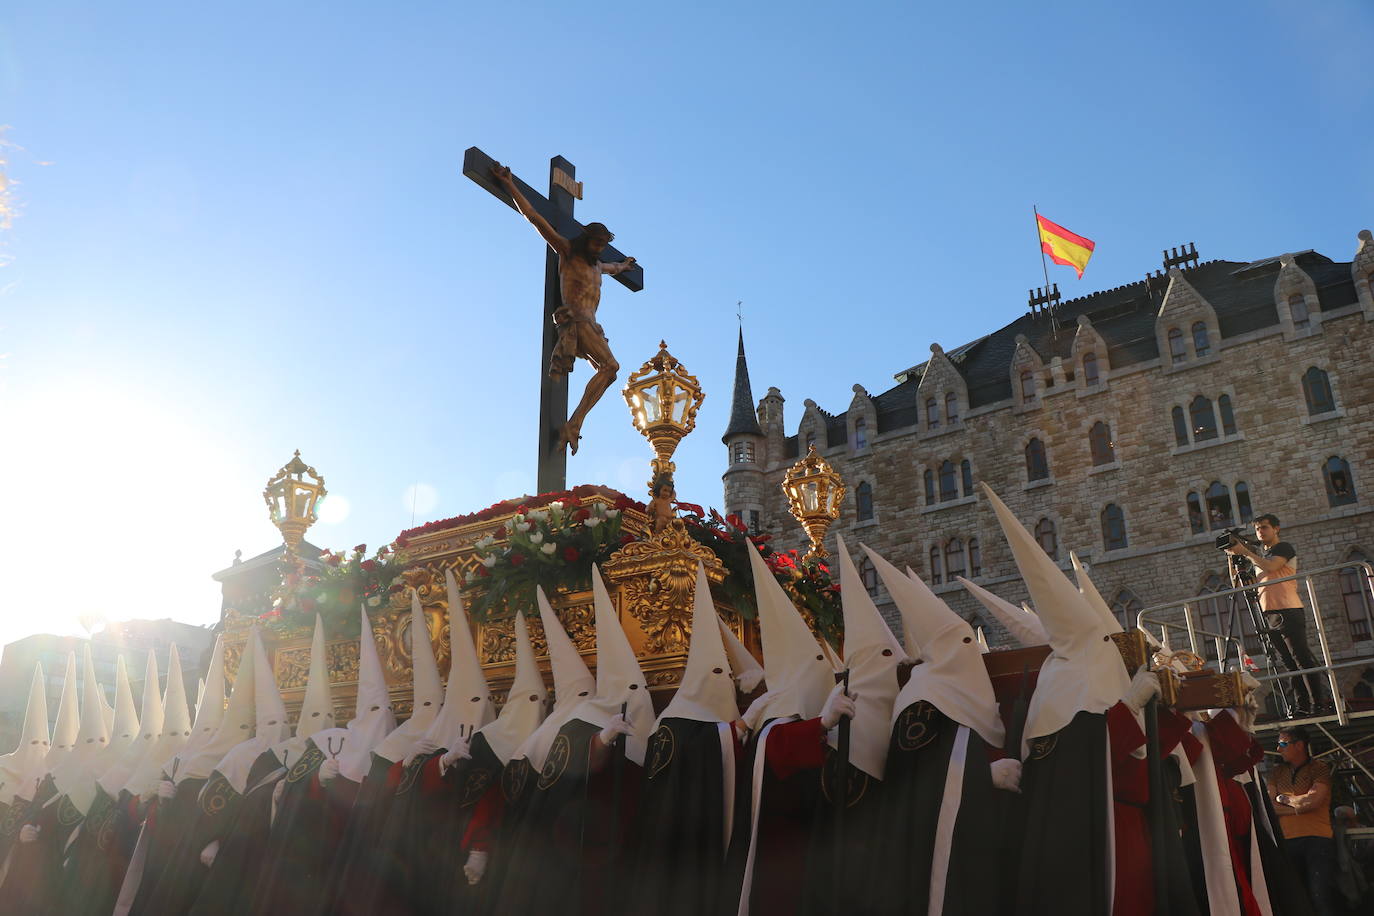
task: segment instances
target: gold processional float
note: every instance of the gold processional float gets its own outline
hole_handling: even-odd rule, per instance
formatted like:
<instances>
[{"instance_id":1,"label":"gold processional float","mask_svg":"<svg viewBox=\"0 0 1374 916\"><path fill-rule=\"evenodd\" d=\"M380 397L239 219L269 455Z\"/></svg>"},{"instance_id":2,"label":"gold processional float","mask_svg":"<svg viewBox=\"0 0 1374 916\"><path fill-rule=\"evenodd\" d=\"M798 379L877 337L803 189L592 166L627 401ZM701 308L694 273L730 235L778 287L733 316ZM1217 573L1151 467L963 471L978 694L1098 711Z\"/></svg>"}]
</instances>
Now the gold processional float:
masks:
<instances>
[{"instance_id":1,"label":"gold processional float","mask_svg":"<svg viewBox=\"0 0 1374 916\"><path fill-rule=\"evenodd\" d=\"M413 528L369 559L362 551L304 556L300 549L326 491L323 477L296 455L269 480L263 495L285 545L279 560L281 582L264 613L226 603L222 616L226 678L232 684L250 628L258 624L280 690L292 716L300 709L308 673L315 611L326 617L326 647L337 723L352 718L357 686L360 608L365 605L398 718L411 714L411 593L418 595L441 675L448 670L450 626L470 626L495 701L502 702L514 675L514 612L524 609L536 655L547 676L547 651L533 597L533 576L520 577L511 556L535 556L530 565L561 560L547 547L574 530L583 550L601 547L603 579L659 709L666 705L683 673L690 636L697 563L703 563L720 615L751 652L762 658L747 576L725 589L730 572L718 549L731 544L736 565L753 540L736 519L712 548L702 529L666 512L677 445L693 430L704 395L699 383L661 343L659 352L630 376L623 391L635 427L654 448L649 505L640 504L607 487L581 486L565 493L509 499L482 511ZM846 488L838 472L811 446L781 482L791 512L811 542L806 554L776 552L779 577L818 636L840 645L838 590L829 580L823 538L839 515ZM566 560L567 579L545 588L551 605L591 670L596 664L593 598L583 565ZM1162 676L1165 702L1180 709L1199 709L1235 705L1243 694L1239 674L1205 671L1197 658L1187 672ZM1048 646L990 652L985 658L1000 700L1013 700L1049 652ZM1125 664L1132 672L1151 655L1139 630L1116 635ZM445 570L461 583L462 614L449 607ZM614 532L617 543L608 557L603 535ZM491 571L503 563L508 576L498 579Z\"/></svg>"}]
</instances>

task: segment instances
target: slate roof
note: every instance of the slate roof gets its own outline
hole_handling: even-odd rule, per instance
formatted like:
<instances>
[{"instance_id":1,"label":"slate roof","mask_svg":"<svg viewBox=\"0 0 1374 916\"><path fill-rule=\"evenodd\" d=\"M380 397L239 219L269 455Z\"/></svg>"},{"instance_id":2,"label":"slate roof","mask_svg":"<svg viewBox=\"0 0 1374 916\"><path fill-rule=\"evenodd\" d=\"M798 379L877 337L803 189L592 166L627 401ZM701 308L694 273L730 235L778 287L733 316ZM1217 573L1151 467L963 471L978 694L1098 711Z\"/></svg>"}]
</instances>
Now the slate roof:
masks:
<instances>
[{"instance_id":1,"label":"slate roof","mask_svg":"<svg viewBox=\"0 0 1374 916\"><path fill-rule=\"evenodd\" d=\"M741 327L739 334L736 371L735 375L730 420L721 441L728 443L730 437L742 433L762 436L762 431L758 423L755 405L751 389Z\"/></svg>"},{"instance_id":2,"label":"slate roof","mask_svg":"<svg viewBox=\"0 0 1374 916\"><path fill-rule=\"evenodd\" d=\"M1116 369L1159 358L1154 322L1170 280L1166 274L1157 273L1137 282L1062 302L1058 309L1058 333L1048 315L1025 313L997 331L945 353L966 381L971 409L1012 398L1010 367L1018 336L1023 334L1047 365L1056 356L1069 360L1079 315L1087 315L1106 344L1109 366ZM1184 277L1215 310L1223 340L1279 324L1273 293L1283 255L1250 262L1210 261L1183 270ZM1297 264L1311 277L1317 287L1320 312L1336 309L1358 302L1349 262L1338 262L1311 250L1294 254ZM923 362L896 375L898 385L873 397L879 433L916 425L920 408L916 389L927 364ZM845 442L844 414L827 419L827 440L831 446ZM799 452L796 435L784 441L784 456L795 457Z\"/></svg>"}]
</instances>

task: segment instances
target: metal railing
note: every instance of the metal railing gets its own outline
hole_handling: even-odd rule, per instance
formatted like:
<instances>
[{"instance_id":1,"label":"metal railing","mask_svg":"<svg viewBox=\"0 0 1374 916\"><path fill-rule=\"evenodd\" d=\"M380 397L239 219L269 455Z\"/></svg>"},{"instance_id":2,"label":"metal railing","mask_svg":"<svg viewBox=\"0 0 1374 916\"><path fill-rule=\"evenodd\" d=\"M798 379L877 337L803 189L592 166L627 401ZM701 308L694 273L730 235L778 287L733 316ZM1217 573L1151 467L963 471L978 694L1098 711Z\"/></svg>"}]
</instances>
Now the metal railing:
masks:
<instances>
[{"instance_id":1,"label":"metal railing","mask_svg":"<svg viewBox=\"0 0 1374 916\"><path fill-rule=\"evenodd\" d=\"M1333 663L1325 624L1312 580L1316 576L1358 567L1364 570L1363 585L1369 595L1374 599L1374 567L1369 562L1353 560L1285 577L1210 593L1143 609L1137 615L1137 626L1147 630L1146 624L1159 628L1162 641L1169 644L1169 631L1185 630L1191 653L1201 656L1199 637L1213 641L1219 663L1224 669L1229 647L1234 649L1236 670L1245 670L1246 654L1243 631L1241 637L1209 631L1197 626L1193 605L1237 595L1245 602L1245 592L1289 581L1302 581L1306 587L1309 603L1306 612L1311 616L1319 645L1322 664L1314 668L1278 672L1258 677L1261 682L1285 680L1294 677L1325 673L1338 724L1348 725L1349 716L1337 682L1336 671L1343 668L1370 664L1367 658L1337 664ZM1159 618L1158 614L1176 608L1182 609L1183 625ZM1242 613L1232 602L1232 613ZM1272 667L1275 659L1269 658Z\"/></svg>"}]
</instances>

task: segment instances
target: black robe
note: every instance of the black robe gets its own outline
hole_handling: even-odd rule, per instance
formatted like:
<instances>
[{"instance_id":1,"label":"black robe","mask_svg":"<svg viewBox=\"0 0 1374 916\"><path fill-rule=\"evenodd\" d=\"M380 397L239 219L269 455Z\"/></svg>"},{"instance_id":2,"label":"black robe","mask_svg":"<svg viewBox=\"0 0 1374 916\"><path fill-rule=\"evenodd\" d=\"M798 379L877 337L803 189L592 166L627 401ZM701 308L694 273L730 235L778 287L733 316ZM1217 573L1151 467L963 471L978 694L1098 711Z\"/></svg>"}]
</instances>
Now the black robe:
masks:
<instances>
[{"instance_id":1,"label":"black robe","mask_svg":"<svg viewBox=\"0 0 1374 916\"><path fill-rule=\"evenodd\" d=\"M96 795L76 836L68 847L63 869L63 912L75 916L108 916L115 904L129 859L117 841L116 824L122 801L127 800L129 793L121 793L121 798L112 798L97 784Z\"/></svg>"},{"instance_id":2,"label":"black robe","mask_svg":"<svg viewBox=\"0 0 1374 916\"><path fill-rule=\"evenodd\" d=\"M141 875L130 911L131 916L154 912L147 909L147 904L179 846L187 837L200 812L199 796L207 781L201 778L187 778L177 785L175 794L169 799L157 797L149 807L143 827L146 851Z\"/></svg>"},{"instance_id":3,"label":"black robe","mask_svg":"<svg viewBox=\"0 0 1374 916\"><path fill-rule=\"evenodd\" d=\"M630 834L624 879L625 895L616 905L625 916L652 913L662 916L688 916L715 912L726 900L727 876L724 797L725 789L720 723L665 717L648 743L636 818ZM741 768L742 749L735 745L735 792L748 793L747 775ZM747 822L732 822L732 833L747 828Z\"/></svg>"},{"instance_id":4,"label":"black robe","mask_svg":"<svg viewBox=\"0 0 1374 916\"><path fill-rule=\"evenodd\" d=\"M488 792L499 799L502 764L480 733L471 740L470 757L460 760L442 774L439 763L446 749L415 759L403 770L386 821L374 847L372 865L377 877L371 882L372 896L357 909L367 913L425 916L469 912L476 906L477 890L470 888L463 873L468 851L467 835L476 818L489 817Z\"/></svg>"},{"instance_id":5,"label":"black robe","mask_svg":"<svg viewBox=\"0 0 1374 916\"><path fill-rule=\"evenodd\" d=\"M1023 763L1021 786L1026 811L1014 913L1054 916L1106 916L1112 909L1109 849L1109 806L1113 803L1107 777L1108 734L1105 715L1079 712L1070 723L1053 735L1034 739Z\"/></svg>"},{"instance_id":6,"label":"black robe","mask_svg":"<svg viewBox=\"0 0 1374 916\"><path fill-rule=\"evenodd\" d=\"M27 916L56 916L61 913L62 860L65 844L73 829L81 823L83 817L66 795L58 796L52 777L47 775L32 799L20 824L33 824L39 828L39 837L32 843L15 842L11 852L8 871L0 891L0 900L8 912L21 913Z\"/></svg>"},{"instance_id":7,"label":"black robe","mask_svg":"<svg viewBox=\"0 0 1374 916\"><path fill-rule=\"evenodd\" d=\"M141 885L130 916L173 916L187 912L195 902L202 889L209 870L201 861L202 850L217 840L222 844L235 828L244 798L219 771L214 771L196 798L195 815L181 839L173 848L164 865L155 886ZM275 755L268 751L259 755L250 769L246 785L253 785L279 765ZM177 800L181 796L185 782L178 787Z\"/></svg>"},{"instance_id":8,"label":"black robe","mask_svg":"<svg viewBox=\"0 0 1374 916\"><path fill-rule=\"evenodd\" d=\"M236 819L228 833L220 837L220 846L195 902L189 911L192 916L240 916L251 912L250 905L256 882L263 868L271 825L272 793L286 771L279 764L255 782L250 782L240 803Z\"/></svg>"},{"instance_id":9,"label":"black robe","mask_svg":"<svg viewBox=\"0 0 1374 916\"><path fill-rule=\"evenodd\" d=\"M547 914L565 911L581 902L579 912L592 913L602 910L619 890L612 883L624 851L624 833L632 818L641 770L616 751L601 772L590 771L590 745L601 729L576 718L562 726L550 749L541 771L528 788L517 822L509 820L493 852L493 865L500 864L486 890L485 908L492 914ZM620 771L619 812L614 813L616 770Z\"/></svg>"},{"instance_id":10,"label":"black robe","mask_svg":"<svg viewBox=\"0 0 1374 916\"><path fill-rule=\"evenodd\" d=\"M769 722L752 737L744 766L745 781L736 791L737 810L728 861L728 877L723 911L735 913L742 895L752 833L757 832L755 859L750 880L750 914L791 914L800 912L808 889L804 873L818 816L823 804L821 777L825 759L825 732L817 717L809 720ZM757 825L752 823L753 775L759 753L765 754ZM768 736L762 748L759 743L765 731Z\"/></svg>"},{"instance_id":11,"label":"black robe","mask_svg":"<svg viewBox=\"0 0 1374 916\"><path fill-rule=\"evenodd\" d=\"M342 837L330 867L327 885L328 897L317 911L322 916L370 916L369 903L378 898L377 882L381 874L375 866L376 844L393 802L401 773L401 765L373 753L371 757L371 768L360 785Z\"/></svg>"},{"instance_id":12,"label":"black robe","mask_svg":"<svg viewBox=\"0 0 1374 916\"><path fill-rule=\"evenodd\" d=\"M290 914L296 916L317 912L326 897L329 866L346 822L358 785L341 776L322 784L318 778L319 767L328 757L311 739L303 755L288 769L283 792L267 843L262 869L253 890L251 906L243 912L258 914Z\"/></svg>"},{"instance_id":13,"label":"black robe","mask_svg":"<svg viewBox=\"0 0 1374 916\"><path fill-rule=\"evenodd\" d=\"M939 847L948 842L948 867L944 876L943 913L952 916L996 913L1006 908L1000 896L1007 864L1001 860L1006 794L994 789L991 779L989 747L979 734L944 715L924 699L904 708L893 725L883 781L870 780L871 798L861 797L848 812L846 849L853 853L845 863L849 884L842 888L847 912L862 914L908 913L925 915L929 910L933 874L932 861ZM966 735L957 813L948 839L937 835L944 794L961 729ZM824 866L817 861L811 871ZM826 912L824 905L813 911Z\"/></svg>"}]
</instances>

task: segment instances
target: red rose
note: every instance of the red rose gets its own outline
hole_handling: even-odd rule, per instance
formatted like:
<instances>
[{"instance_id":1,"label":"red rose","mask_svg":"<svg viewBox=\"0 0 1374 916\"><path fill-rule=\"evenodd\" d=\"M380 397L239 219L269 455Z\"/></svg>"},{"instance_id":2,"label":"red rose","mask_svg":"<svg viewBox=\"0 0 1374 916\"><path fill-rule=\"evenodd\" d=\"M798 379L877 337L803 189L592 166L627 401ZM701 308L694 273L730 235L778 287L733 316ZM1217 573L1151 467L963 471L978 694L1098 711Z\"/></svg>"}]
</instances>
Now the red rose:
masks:
<instances>
[{"instance_id":1,"label":"red rose","mask_svg":"<svg viewBox=\"0 0 1374 916\"><path fill-rule=\"evenodd\" d=\"M510 563L514 567L522 566L526 560L525 554L518 552L512 552L509 558Z\"/></svg>"},{"instance_id":2,"label":"red rose","mask_svg":"<svg viewBox=\"0 0 1374 916\"><path fill-rule=\"evenodd\" d=\"M591 512L585 508L580 508L573 516L574 521L579 522L583 522L591 517Z\"/></svg>"},{"instance_id":3,"label":"red rose","mask_svg":"<svg viewBox=\"0 0 1374 916\"><path fill-rule=\"evenodd\" d=\"M479 564L476 568L476 573L478 577L488 577L490 573L488 569L485 565Z\"/></svg>"},{"instance_id":4,"label":"red rose","mask_svg":"<svg viewBox=\"0 0 1374 916\"><path fill-rule=\"evenodd\" d=\"M365 553L366 551L367 545L365 543L357 545L353 548L356 553Z\"/></svg>"},{"instance_id":5,"label":"red rose","mask_svg":"<svg viewBox=\"0 0 1374 916\"><path fill-rule=\"evenodd\" d=\"M732 513L726 517L725 521L734 528L741 532L747 531L747 527L737 514Z\"/></svg>"},{"instance_id":6,"label":"red rose","mask_svg":"<svg viewBox=\"0 0 1374 916\"><path fill-rule=\"evenodd\" d=\"M614 503L614 508L618 510L623 511L629 508L633 505L633 501L627 496L621 495Z\"/></svg>"},{"instance_id":7,"label":"red rose","mask_svg":"<svg viewBox=\"0 0 1374 916\"><path fill-rule=\"evenodd\" d=\"M577 497L572 497L564 500L564 508L569 509L576 508L581 506L581 502Z\"/></svg>"},{"instance_id":8,"label":"red rose","mask_svg":"<svg viewBox=\"0 0 1374 916\"><path fill-rule=\"evenodd\" d=\"M403 535L396 537L393 545L398 549L403 549L408 546L409 541L407 537Z\"/></svg>"},{"instance_id":9,"label":"red rose","mask_svg":"<svg viewBox=\"0 0 1374 916\"><path fill-rule=\"evenodd\" d=\"M366 572L370 572L375 569L377 564L374 559L366 559L360 565L360 569Z\"/></svg>"},{"instance_id":10,"label":"red rose","mask_svg":"<svg viewBox=\"0 0 1374 916\"><path fill-rule=\"evenodd\" d=\"M580 551L574 546L569 546L564 548L562 555L566 563L572 563L577 562L580 557Z\"/></svg>"}]
</instances>

